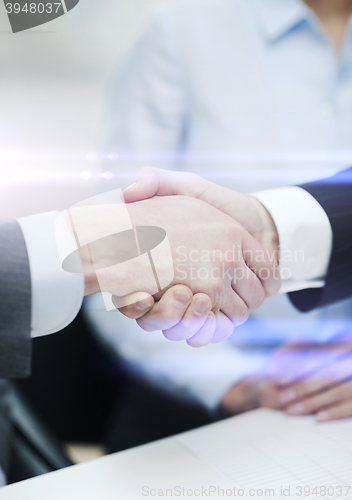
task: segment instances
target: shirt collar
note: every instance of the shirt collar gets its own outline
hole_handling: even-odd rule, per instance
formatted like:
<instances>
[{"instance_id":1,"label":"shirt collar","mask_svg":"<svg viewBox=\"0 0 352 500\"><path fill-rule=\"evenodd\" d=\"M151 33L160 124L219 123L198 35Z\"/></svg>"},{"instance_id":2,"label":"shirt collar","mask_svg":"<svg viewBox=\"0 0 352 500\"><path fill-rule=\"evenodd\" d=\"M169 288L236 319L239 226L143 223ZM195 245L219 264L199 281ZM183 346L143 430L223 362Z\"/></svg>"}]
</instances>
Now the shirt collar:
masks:
<instances>
[{"instance_id":1,"label":"shirt collar","mask_svg":"<svg viewBox=\"0 0 352 500\"><path fill-rule=\"evenodd\" d=\"M260 21L261 27L267 40L273 42L277 40L287 33L293 28L309 17L309 9L306 5L303 0L255 0L255 4L256 10L260 17Z\"/></svg>"}]
</instances>

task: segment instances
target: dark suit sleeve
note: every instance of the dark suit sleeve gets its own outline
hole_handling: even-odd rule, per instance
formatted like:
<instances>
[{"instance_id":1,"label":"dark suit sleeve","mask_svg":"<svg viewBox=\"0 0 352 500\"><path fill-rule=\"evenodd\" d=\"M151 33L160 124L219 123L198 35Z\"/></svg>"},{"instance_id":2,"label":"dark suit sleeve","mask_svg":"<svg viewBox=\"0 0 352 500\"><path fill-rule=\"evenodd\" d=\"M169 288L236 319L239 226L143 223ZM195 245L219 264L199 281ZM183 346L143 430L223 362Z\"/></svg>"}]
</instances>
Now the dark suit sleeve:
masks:
<instances>
[{"instance_id":1,"label":"dark suit sleeve","mask_svg":"<svg viewBox=\"0 0 352 500\"><path fill-rule=\"evenodd\" d=\"M304 312L345 299L352 297L352 167L330 178L301 186L315 198L324 209L329 219L333 234L333 247L325 287L320 289L310 289L288 294L292 302L299 310Z\"/></svg>"},{"instance_id":2,"label":"dark suit sleeve","mask_svg":"<svg viewBox=\"0 0 352 500\"><path fill-rule=\"evenodd\" d=\"M28 376L30 371L31 351L30 329L31 317L31 287L29 262L24 238L18 222L0 222L0 378L14 378Z\"/></svg>"}]
</instances>

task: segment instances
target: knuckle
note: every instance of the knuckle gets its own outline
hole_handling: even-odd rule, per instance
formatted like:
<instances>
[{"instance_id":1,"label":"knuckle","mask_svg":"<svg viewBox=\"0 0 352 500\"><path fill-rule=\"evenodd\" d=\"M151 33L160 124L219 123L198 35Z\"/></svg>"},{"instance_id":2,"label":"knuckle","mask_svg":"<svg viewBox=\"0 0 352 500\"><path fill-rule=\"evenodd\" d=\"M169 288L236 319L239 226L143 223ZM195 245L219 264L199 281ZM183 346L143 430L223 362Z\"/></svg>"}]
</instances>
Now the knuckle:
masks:
<instances>
[{"instance_id":1,"label":"knuckle","mask_svg":"<svg viewBox=\"0 0 352 500\"><path fill-rule=\"evenodd\" d=\"M223 287L222 283L218 283L218 282L212 287L213 295L216 298L215 302L218 302L218 298L222 295L223 291Z\"/></svg>"},{"instance_id":2,"label":"knuckle","mask_svg":"<svg viewBox=\"0 0 352 500\"><path fill-rule=\"evenodd\" d=\"M177 320L180 318L177 318L175 313L171 313L171 311L166 307L164 306L160 308L158 316L158 321L159 319L160 324L162 324L164 329L167 329L172 327L176 318Z\"/></svg>"},{"instance_id":3,"label":"knuckle","mask_svg":"<svg viewBox=\"0 0 352 500\"><path fill-rule=\"evenodd\" d=\"M221 307L221 303L223 302L224 296L224 292L223 285L215 282L214 286L211 287L211 291L209 292L209 296L211 300L212 304L212 308L214 312L214 310L219 310Z\"/></svg>"},{"instance_id":4,"label":"knuckle","mask_svg":"<svg viewBox=\"0 0 352 500\"><path fill-rule=\"evenodd\" d=\"M278 265L272 261L267 258L263 264L260 275L262 281L268 289L268 291L274 291L280 284L280 271Z\"/></svg>"},{"instance_id":5,"label":"knuckle","mask_svg":"<svg viewBox=\"0 0 352 500\"><path fill-rule=\"evenodd\" d=\"M225 332L225 340L231 336L234 330L234 324L229 320L226 327Z\"/></svg>"},{"instance_id":6,"label":"knuckle","mask_svg":"<svg viewBox=\"0 0 352 500\"><path fill-rule=\"evenodd\" d=\"M189 346L193 348L197 348L206 346L210 342L200 341L190 339L186 341Z\"/></svg>"},{"instance_id":7,"label":"knuckle","mask_svg":"<svg viewBox=\"0 0 352 500\"><path fill-rule=\"evenodd\" d=\"M258 283L255 287L251 296L253 297L253 304L251 305L251 309L255 310L256 309L262 305L266 297L266 294L264 288L259 284Z\"/></svg>"},{"instance_id":8,"label":"knuckle","mask_svg":"<svg viewBox=\"0 0 352 500\"><path fill-rule=\"evenodd\" d=\"M194 182L196 182L202 180L201 177L194 173L190 172L189 171L186 175L186 177L189 181Z\"/></svg>"},{"instance_id":9,"label":"knuckle","mask_svg":"<svg viewBox=\"0 0 352 500\"><path fill-rule=\"evenodd\" d=\"M117 308L123 315L131 319L133 319L134 314L136 311L129 306L125 306L123 307ZM115 307L117 306L114 303Z\"/></svg>"},{"instance_id":10,"label":"knuckle","mask_svg":"<svg viewBox=\"0 0 352 500\"><path fill-rule=\"evenodd\" d=\"M136 320L137 323L144 331L151 332L155 331L156 329L151 322L142 318Z\"/></svg>"},{"instance_id":11,"label":"knuckle","mask_svg":"<svg viewBox=\"0 0 352 500\"><path fill-rule=\"evenodd\" d=\"M175 330L173 328L167 329L168 328L164 329L163 328L162 332L164 336L167 340L174 341L178 340Z\"/></svg>"},{"instance_id":12,"label":"knuckle","mask_svg":"<svg viewBox=\"0 0 352 500\"><path fill-rule=\"evenodd\" d=\"M159 170L152 168L154 167L144 167L140 170L140 174L145 174L156 173L154 174L158 173L160 174L162 173L157 171Z\"/></svg>"},{"instance_id":13,"label":"knuckle","mask_svg":"<svg viewBox=\"0 0 352 500\"><path fill-rule=\"evenodd\" d=\"M238 315L236 315L236 326L242 325L244 323L248 320L249 316L249 310L247 306L243 304L240 311Z\"/></svg>"},{"instance_id":14,"label":"knuckle","mask_svg":"<svg viewBox=\"0 0 352 500\"><path fill-rule=\"evenodd\" d=\"M266 296L266 297L270 297L278 293L281 287L281 278L279 274L275 275L270 275L268 279L264 280L263 281L263 285L265 290Z\"/></svg>"}]
</instances>

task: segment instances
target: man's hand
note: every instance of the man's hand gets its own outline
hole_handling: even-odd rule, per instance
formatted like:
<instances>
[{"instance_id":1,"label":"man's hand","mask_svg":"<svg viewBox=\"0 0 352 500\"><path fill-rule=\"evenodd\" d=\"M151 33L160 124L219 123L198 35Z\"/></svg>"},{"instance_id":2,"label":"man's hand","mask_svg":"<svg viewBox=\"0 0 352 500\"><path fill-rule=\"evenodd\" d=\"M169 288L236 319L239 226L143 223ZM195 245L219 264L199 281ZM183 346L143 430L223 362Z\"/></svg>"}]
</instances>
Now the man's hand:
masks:
<instances>
[{"instance_id":1,"label":"man's hand","mask_svg":"<svg viewBox=\"0 0 352 500\"><path fill-rule=\"evenodd\" d=\"M276 261L269 256L253 237L239 224L231 218L203 201L185 196L172 196L155 198L128 205L129 213L134 226L153 225L164 228L168 236L173 255L175 276L172 284L186 287L198 296L193 297L183 288L186 293L182 301L178 300L178 310L188 307L183 317L178 313L175 303L175 292L172 288L166 292L172 301L173 306L164 298L148 313L138 320L141 327L148 330L162 329L166 337L172 340L186 340L192 345L204 345L210 342L219 342L231 335L235 326L242 324L248 318L248 314L262 303L265 297L276 293L280 284L277 275ZM135 307L128 306L121 311L130 317L138 315ZM210 297L210 304L207 298L205 294Z\"/></svg>"},{"instance_id":2,"label":"man's hand","mask_svg":"<svg viewBox=\"0 0 352 500\"><path fill-rule=\"evenodd\" d=\"M279 244L277 231L274 223L269 213L257 199L220 186L208 181L193 173L175 172L160 169L145 167L138 175L134 183L123 192L125 203L130 203L149 198L156 195L161 196L182 195L197 198L209 204L233 218L238 222L278 261L278 250Z\"/></svg>"},{"instance_id":3,"label":"man's hand","mask_svg":"<svg viewBox=\"0 0 352 500\"><path fill-rule=\"evenodd\" d=\"M292 342L277 350L269 367L267 383L260 388L259 405L272 408L283 409L290 415L300 415L315 414L318 421L334 420L352 416L352 344L350 340L341 338L324 345L298 342Z\"/></svg>"},{"instance_id":4,"label":"man's hand","mask_svg":"<svg viewBox=\"0 0 352 500\"><path fill-rule=\"evenodd\" d=\"M269 258L277 271L278 251L278 237L275 225L266 209L256 199L213 184L193 174L177 173L156 169L145 168L141 171L135 183L124 192L125 201L129 203L145 199L154 196L176 195L189 196L199 199L211 205L244 225L252 236L259 242L269 255ZM160 324L160 311L164 311L167 317L171 309L175 315L175 308L172 300L167 300L172 293L169 289L169 295L165 295L159 304L154 307L152 301L144 304L145 309L149 306L149 313L144 319L151 326L156 319L156 324ZM120 311L130 317L139 319L144 313L132 305ZM179 328L185 330L189 326L182 318L187 310L188 306L178 309L178 316ZM267 296L277 292L280 287L280 278L276 271L275 280L275 290L265 290ZM142 320L140 324L148 327ZM193 300L189 308L193 307Z\"/></svg>"},{"instance_id":5,"label":"man's hand","mask_svg":"<svg viewBox=\"0 0 352 500\"><path fill-rule=\"evenodd\" d=\"M276 350L263 374L247 377L233 386L225 395L221 402L221 408L229 414L234 415L259 407L266 407L285 411L291 415L302 415L315 414L318 421L324 421L340 419L352 416L352 343L349 339L336 340L327 344L318 344L303 342L289 342Z\"/></svg>"},{"instance_id":6,"label":"man's hand","mask_svg":"<svg viewBox=\"0 0 352 500\"><path fill-rule=\"evenodd\" d=\"M70 253L64 261L62 266L68 271L77 272L77 254L85 275L86 293L109 292L115 295L114 303L124 314L138 319L138 323L147 331L162 329L169 340L187 340L190 345L199 346L222 341L232 334L234 328L246 321L250 312L258 307L266 297L276 293L279 285L276 262L240 224L227 215L201 200L185 196L164 196L129 204L111 204L80 206L69 210L64 216L76 239L78 251ZM148 312L155 299L160 301Z\"/></svg>"},{"instance_id":7,"label":"man's hand","mask_svg":"<svg viewBox=\"0 0 352 500\"><path fill-rule=\"evenodd\" d=\"M260 377L254 376L249 376L232 386L222 399L219 407L229 415L235 415L258 408L260 405L260 393L263 381Z\"/></svg>"}]
</instances>

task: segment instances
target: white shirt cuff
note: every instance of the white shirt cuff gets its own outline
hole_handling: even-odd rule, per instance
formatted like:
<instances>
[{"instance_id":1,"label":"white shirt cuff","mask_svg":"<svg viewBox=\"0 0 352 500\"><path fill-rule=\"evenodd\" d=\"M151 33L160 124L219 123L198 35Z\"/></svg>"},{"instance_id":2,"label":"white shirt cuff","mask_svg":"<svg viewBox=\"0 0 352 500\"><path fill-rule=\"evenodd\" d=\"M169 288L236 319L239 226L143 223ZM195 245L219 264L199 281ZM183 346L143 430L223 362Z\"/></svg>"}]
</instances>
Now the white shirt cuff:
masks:
<instances>
[{"instance_id":1,"label":"white shirt cuff","mask_svg":"<svg viewBox=\"0 0 352 500\"><path fill-rule=\"evenodd\" d=\"M6 485L7 483L6 475L5 474L1 467L0 468L0 487L2 487Z\"/></svg>"},{"instance_id":2,"label":"white shirt cuff","mask_svg":"<svg viewBox=\"0 0 352 500\"><path fill-rule=\"evenodd\" d=\"M282 281L280 293L284 293L309 288L319 288L324 286L332 248L333 235L329 219L320 204L308 192L301 188L293 186L267 190L250 194L259 200L270 213L277 227L280 245L280 270Z\"/></svg>"},{"instance_id":3,"label":"white shirt cuff","mask_svg":"<svg viewBox=\"0 0 352 500\"><path fill-rule=\"evenodd\" d=\"M36 337L56 332L62 329L71 323L80 310L84 293L84 275L71 273L64 271L59 258L56 239L64 241L64 247L68 238L73 237L65 227L55 233L55 222L60 213L55 211L17 219L23 232L27 248L30 266L32 299L31 336Z\"/></svg>"}]
</instances>

